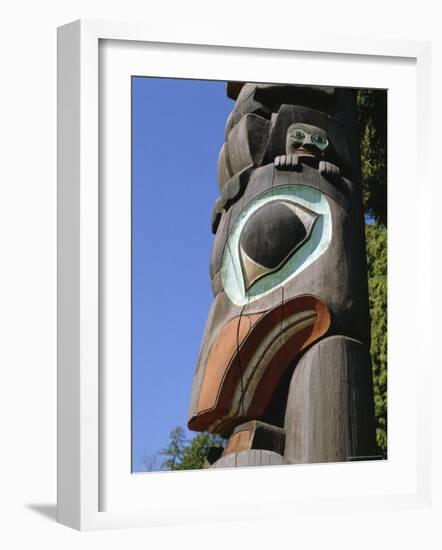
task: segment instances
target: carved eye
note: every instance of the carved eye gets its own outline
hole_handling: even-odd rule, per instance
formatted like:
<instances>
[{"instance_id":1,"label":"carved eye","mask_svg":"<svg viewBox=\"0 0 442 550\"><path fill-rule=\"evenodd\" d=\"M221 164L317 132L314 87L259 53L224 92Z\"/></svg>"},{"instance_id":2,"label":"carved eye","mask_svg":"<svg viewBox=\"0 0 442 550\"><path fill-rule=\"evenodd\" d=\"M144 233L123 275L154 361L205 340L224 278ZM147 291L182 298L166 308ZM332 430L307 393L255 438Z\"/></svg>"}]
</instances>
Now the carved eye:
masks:
<instances>
[{"instance_id":1,"label":"carved eye","mask_svg":"<svg viewBox=\"0 0 442 550\"><path fill-rule=\"evenodd\" d=\"M313 212L291 202L278 200L269 202L255 212L246 223L242 231L239 242L239 252L246 289L250 288L258 279L281 268L288 259L309 237L317 215Z\"/></svg>"},{"instance_id":2,"label":"carved eye","mask_svg":"<svg viewBox=\"0 0 442 550\"><path fill-rule=\"evenodd\" d=\"M321 150L323 150L327 147L329 143L327 137L323 134L318 133L313 135L312 136L312 142L315 146Z\"/></svg>"},{"instance_id":3,"label":"carved eye","mask_svg":"<svg viewBox=\"0 0 442 550\"><path fill-rule=\"evenodd\" d=\"M290 132L290 138L295 142L299 143L303 143L306 138L306 134L302 129L296 128Z\"/></svg>"}]
</instances>

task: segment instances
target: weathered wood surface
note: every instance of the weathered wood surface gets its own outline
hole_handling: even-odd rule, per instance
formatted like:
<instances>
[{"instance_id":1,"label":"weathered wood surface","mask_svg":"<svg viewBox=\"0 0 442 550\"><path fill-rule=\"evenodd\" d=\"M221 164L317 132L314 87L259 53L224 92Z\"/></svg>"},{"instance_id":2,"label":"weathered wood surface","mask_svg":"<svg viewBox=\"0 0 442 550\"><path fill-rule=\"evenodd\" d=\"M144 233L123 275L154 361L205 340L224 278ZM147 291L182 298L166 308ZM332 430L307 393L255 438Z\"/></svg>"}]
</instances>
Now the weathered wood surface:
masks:
<instances>
[{"instance_id":1,"label":"weathered wood surface","mask_svg":"<svg viewBox=\"0 0 442 550\"><path fill-rule=\"evenodd\" d=\"M226 124L225 139L218 161L219 196L212 213L212 230L216 233L210 263L210 275L215 296L206 326L194 379L189 415L189 428L230 435L243 422L250 419L273 424L278 429L286 428L286 462L321 462L356 459L373 453L374 443L372 386L369 354L370 330L362 200L359 171L360 165L353 91L331 88L273 84L231 83L228 93L237 100ZM247 456L232 451L217 461L215 467L233 467L267 459L253 454L250 448ZM302 340L292 346L296 325L303 315L315 315L324 321L326 311L328 325L302 325ZM319 307L291 311L300 296L310 296ZM244 434L232 440L231 451L245 446L246 438ZM290 234L290 224L299 235ZM253 447L253 435L246 441ZM302 356L305 346L312 347Z\"/></svg>"},{"instance_id":2,"label":"weathered wood surface","mask_svg":"<svg viewBox=\"0 0 442 550\"><path fill-rule=\"evenodd\" d=\"M230 162L228 147L227 143L224 143L220 151L217 164L218 170L218 186L220 193L227 181L233 176L233 174Z\"/></svg>"},{"instance_id":3,"label":"weathered wood surface","mask_svg":"<svg viewBox=\"0 0 442 550\"><path fill-rule=\"evenodd\" d=\"M334 336L325 339L313 346L302 358L296 366L291 382L288 396L285 423L286 436L285 455L287 463L306 463L337 462L354 460L360 457L375 457L374 436L373 396L371 390L371 365L369 352L365 345L353 339L341 336Z\"/></svg>"},{"instance_id":4,"label":"weathered wood surface","mask_svg":"<svg viewBox=\"0 0 442 550\"><path fill-rule=\"evenodd\" d=\"M215 462L212 466L212 468L231 468L244 467L267 466L271 466L282 465L286 463L283 456L273 451L252 449L247 451L242 451L238 453L232 453L222 457Z\"/></svg>"},{"instance_id":5,"label":"weathered wood surface","mask_svg":"<svg viewBox=\"0 0 442 550\"><path fill-rule=\"evenodd\" d=\"M296 296L264 314L235 317L223 326L210 350L197 394L196 407L188 424L190 429L199 430L206 429L226 435L241 421L262 418L276 387L293 357L326 333L330 325L330 317L327 307L319 300L312 296Z\"/></svg>"},{"instance_id":6,"label":"weathered wood surface","mask_svg":"<svg viewBox=\"0 0 442 550\"><path fill-rule=\"evenodd\" d=\"M240 425L235 428L232 435L227 442L224 449L224 455L231 453L237 453L244 450L257 449L273 451L281 455L284 455L285 433L284 429L262 422L254 420Z\"/></svg>"},{"instance_id":7,"label":"weathered wood surface","mask_svg":"<svg viewBox=\"0 0 442 550\"><path fill-rule=\"evenodd\" d=\"M243 116L229 134L227 139L229 153L230 165L233 174L237 174L250 165L259 166L265 153L267 143L270 130L270 121L255 114L248 113L247 115Z\"/></svg>"}]
</instances>

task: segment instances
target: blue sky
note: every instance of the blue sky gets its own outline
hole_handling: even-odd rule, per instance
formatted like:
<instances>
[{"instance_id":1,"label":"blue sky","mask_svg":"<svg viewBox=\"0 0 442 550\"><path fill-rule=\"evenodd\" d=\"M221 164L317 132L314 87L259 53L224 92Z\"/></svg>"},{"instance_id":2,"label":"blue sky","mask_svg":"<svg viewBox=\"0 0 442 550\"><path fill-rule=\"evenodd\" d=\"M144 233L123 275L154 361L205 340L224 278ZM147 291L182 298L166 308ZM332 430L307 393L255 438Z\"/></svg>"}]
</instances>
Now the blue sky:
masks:
<instances>
[{"instance_id":1,"label":"blue sky","mask_svg":"<svg viewBox=\"0 0 442 550\"><path fill-rule=\"evenodd\" d=\"M234 104L226 96L224 82L132 77L132 441L133 471L141 470L141 455L153 455L167 445L169 432L178 425L186 428L187 416L192 380L205 323L212 298L208 266L213 238L210 228L210 212L217 195L217 157L223 141L225 121Z\"/></svg>"}]
</instances>

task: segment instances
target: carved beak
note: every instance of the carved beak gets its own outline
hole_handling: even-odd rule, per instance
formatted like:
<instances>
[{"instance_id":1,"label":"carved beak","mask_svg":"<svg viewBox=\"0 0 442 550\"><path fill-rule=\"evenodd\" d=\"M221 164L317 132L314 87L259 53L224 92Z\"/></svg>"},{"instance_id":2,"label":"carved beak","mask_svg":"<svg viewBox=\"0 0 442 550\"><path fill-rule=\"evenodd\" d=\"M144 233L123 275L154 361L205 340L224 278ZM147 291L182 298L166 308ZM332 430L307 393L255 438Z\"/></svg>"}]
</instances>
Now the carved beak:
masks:
<instances>
[{"instance_id":1,"label":"carved beak","mask_svg":"<svg viewBox=\"0 0 442 550\"><path fill-rule=\"evenodd\" d=\"M230 320L220 331L213 345L208 357L196 407L188 423L189 428L193 430L227 434L237 425L249 419L259 418L264 412L284 371L301 351L326 333L330 325L330 314L326 305L317 297L310 295L302 295L291 299L261 314L243 315Z\"/></svg>"}]
</instances>

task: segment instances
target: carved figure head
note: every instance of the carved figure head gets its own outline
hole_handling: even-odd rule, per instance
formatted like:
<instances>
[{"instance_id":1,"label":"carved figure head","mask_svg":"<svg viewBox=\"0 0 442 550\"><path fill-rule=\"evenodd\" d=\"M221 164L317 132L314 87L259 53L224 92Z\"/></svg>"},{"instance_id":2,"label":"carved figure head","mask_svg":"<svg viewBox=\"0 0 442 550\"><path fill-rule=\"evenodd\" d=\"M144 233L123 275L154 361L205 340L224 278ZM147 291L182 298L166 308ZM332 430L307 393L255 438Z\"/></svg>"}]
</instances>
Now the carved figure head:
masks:
<instances>
[{"instance_id":1,"label":"carved figure head","mask_svg":"<svg viewBox=\"0 0 442 550\"><path fill-rule=\"evenodd\" d=\"M329 140L325 131L313 125L302 123L294 123L288 128L286 140L286 155L304 156L308 156L316 158L321 158L323 155L329 144Z\"/></svg>"}]
</instances>

